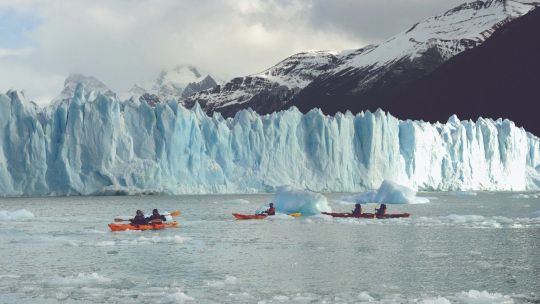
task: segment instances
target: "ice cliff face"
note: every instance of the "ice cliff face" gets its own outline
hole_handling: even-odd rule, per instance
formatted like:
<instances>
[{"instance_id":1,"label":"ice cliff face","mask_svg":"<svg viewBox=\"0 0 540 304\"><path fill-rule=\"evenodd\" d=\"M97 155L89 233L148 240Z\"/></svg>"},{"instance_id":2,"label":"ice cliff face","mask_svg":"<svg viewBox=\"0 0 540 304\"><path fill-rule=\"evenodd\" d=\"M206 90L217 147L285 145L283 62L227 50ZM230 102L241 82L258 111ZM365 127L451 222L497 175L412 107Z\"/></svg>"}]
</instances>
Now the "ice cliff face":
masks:
<instances>
[{"instance_id":1,"label":"ice cliff face","mask_svg":"<svg viewBox=\"0 0 540 304\"><path fill-rule=\"evenodd\" d=\"M152 107L135 99L125 102L99 94L85 94L82 86L78 86L72 99L48 111L41 110L14 90L0 95L0 194L5 195L53 195L156 191L170 193L219 193L273 191L278 186L286 184L316 191L358 191L377 188L385 178L416 189L437 190L513 190L540 189L540 140L506 120L460 121L454 116L445 124L432 124L415 121L402 121L382 112L326 116L316 109L304 115L295 109L263 116L248 110L240 111L234 118L224 119L217 113L209 118L197 105L190 111L175 102L159 103Z\"/></svg>"}]
</instances>

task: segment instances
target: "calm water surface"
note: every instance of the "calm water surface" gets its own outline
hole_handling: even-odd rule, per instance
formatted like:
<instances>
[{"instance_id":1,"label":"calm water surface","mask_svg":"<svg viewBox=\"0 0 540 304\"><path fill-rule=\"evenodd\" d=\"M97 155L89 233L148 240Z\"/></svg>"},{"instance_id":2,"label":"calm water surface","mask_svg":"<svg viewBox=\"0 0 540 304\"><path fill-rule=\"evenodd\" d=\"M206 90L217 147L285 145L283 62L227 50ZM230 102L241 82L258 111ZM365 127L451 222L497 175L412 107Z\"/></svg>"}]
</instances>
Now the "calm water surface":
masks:
<instances>
[{"instance_id":1,"label":"calm water surface","mask_svg":"<svg viewBox=\"0 0 540 304\"><path fill-rule=\"evenodd\" d=\"M524 196L513 193L481 193L474 195L439 193L424 193L432 202L420 205L389 205L389 212L411 212L410 219L375 220L365 219L335 219L319 216L296 219L285 216L256 221L234 221L231 212L252 213L271 199L271 195L249 195L32 198L0 199L0 303L313 303L540 303L540 200L537 194ZM133 214L137 208L149 213L152 208L182 211L181 228L157 231L109 233L107 225L115 216ZM336 203L341 194L326 194L334 211L350 211L352 207ZM367 212L375 206L368 205Z\"/></svg>"}]
</instances>

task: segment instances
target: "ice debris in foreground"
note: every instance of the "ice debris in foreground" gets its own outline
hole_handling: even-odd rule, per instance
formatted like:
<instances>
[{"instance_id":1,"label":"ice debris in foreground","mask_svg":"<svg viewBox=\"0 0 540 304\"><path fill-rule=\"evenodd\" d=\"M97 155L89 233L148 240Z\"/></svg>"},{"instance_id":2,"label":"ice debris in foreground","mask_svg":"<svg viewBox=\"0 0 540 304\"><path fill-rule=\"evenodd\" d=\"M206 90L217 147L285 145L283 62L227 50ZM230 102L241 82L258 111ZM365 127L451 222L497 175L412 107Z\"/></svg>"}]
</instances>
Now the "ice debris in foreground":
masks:
<instances>
[{"instance_id":1,"label":"ice debris in foreground","mask_svg":"<svg viewBox=\"0 0 540 304\"><path fill-rule=\"evenodd\" d=\"M429 198L416 197L416 191L388 180L384 180L377 191L366 192L351 196L347 196L341 199L342 202L357 203L375 203L398 204L412 204L429 203Z\"/></svg>"},{"instance_id":2,"label":"ice debris in foreground","mask_svg":"<svg viewBox=\"0 0 540 304\"><path fill-rule=\"evenodd\" d=\"M14 211L0 210L0 219L1 221L26 220L32 219L35 217L33 213L25 209L21 209Z\"/></svg>"},{"instance_id":3,"label":"ice debris in foreground","mask_svg":"<svg viewBox=\"0 0 540 304\"><path fill-rule=\"evenodd\" d=\"M280 184L321 192L356 192L377 188L384 179L419 190L540 190L540 139L507 120L479 119L475 122L461 121L454 115L446 124L417 121L401 121L384 111L325 115L319 109L303 114L295 108L268 115L260 115L250 110L239 111L234 118L225 119L218 113L208 117L197 104L190 111L174 101L152 105L135 100L121 101L99 94L85 94L82 86L78 86L72 99L43 110L27 100L19 92L11 91L0 96L0 195L70 195L156 193L226 193L273 192Z\"/></svg>"}]
</instances>

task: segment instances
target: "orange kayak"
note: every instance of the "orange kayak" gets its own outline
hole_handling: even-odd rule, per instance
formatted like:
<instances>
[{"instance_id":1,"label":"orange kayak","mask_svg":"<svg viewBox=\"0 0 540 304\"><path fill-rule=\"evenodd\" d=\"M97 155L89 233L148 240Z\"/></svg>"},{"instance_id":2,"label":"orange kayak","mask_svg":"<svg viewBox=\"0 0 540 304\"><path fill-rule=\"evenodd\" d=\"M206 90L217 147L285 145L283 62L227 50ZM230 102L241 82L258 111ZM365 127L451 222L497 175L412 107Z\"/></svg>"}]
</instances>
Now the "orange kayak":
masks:
<instances>
[{"instance_id":1,"label":"orange kayak","mask_svg":"<svg viewBox=\"0 0 540 304\"><path fill-rule=\"evenodd\" d=\"M168 228L174 228L179 227L180 223L176 221L172 221L174 222L169 222L157 224L138 225L126 224L120 224L114 223L108 224L109 228L113 231L139 230L158 230Z\"/></svg>"},{"instance_id":2,"label":"orange kayak","mask_svg":"<svg viewBox=\"0 0 540 304\"><path fill-rule=\"evenodd\" d=\"M256 215L251 214L249 215L245 214L233 213L233 215L236 219L241 220L258 219L263 219L267 217L267 215L261 214L254 214Z\"/></svg>"}]
</instances>

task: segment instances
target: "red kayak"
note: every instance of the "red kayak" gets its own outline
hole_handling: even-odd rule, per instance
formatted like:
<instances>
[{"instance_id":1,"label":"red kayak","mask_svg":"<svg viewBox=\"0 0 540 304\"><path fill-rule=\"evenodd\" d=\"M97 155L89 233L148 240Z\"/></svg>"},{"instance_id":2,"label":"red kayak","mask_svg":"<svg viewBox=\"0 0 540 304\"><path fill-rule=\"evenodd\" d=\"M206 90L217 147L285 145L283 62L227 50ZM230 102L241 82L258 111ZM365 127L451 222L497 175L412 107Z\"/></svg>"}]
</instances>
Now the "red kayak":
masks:
<instances>
[{"instance_id":1,"label":"red kayak","mask_svg":"<svg viewBox=\"0 0 540 304\"><path fill-rule=\"evenodd\" d=\"M363 213L358 216L355 216L351 213L338 213L322 212L322 214L329 215L333 217L346 218L375 218L379 219L394 218L405 218L410 216L410 214L408 213L392 214L376 215L373 213Z\"/></svg>"},{"instance_id":2,"label":"red kayak","mask_svg":"<svg viewBox=\"0 0 540 304\"><path fill-rule=\"evenodd\" d=\"M263 214L254 214L256 215L250 214L245 214L233 213L233 215L236 219L241 220L258 219L264 219L268 216L267 215Z\"/></svg>"},{"instance_id":3,"label":"red kayak","mask_svg":"<svg viewBox=\"0 0 540 304\"><path fill-rule=\"evenodd\" d=\"M172 221L174 222L169 222L157 224L138 225L126 224L120 224L112 223L107 225L110 227L111 231L116 231L137 230L159 230L167 228L174 228L178 227L180 223L176 221Z\"/></svg>"}]
</instances>

